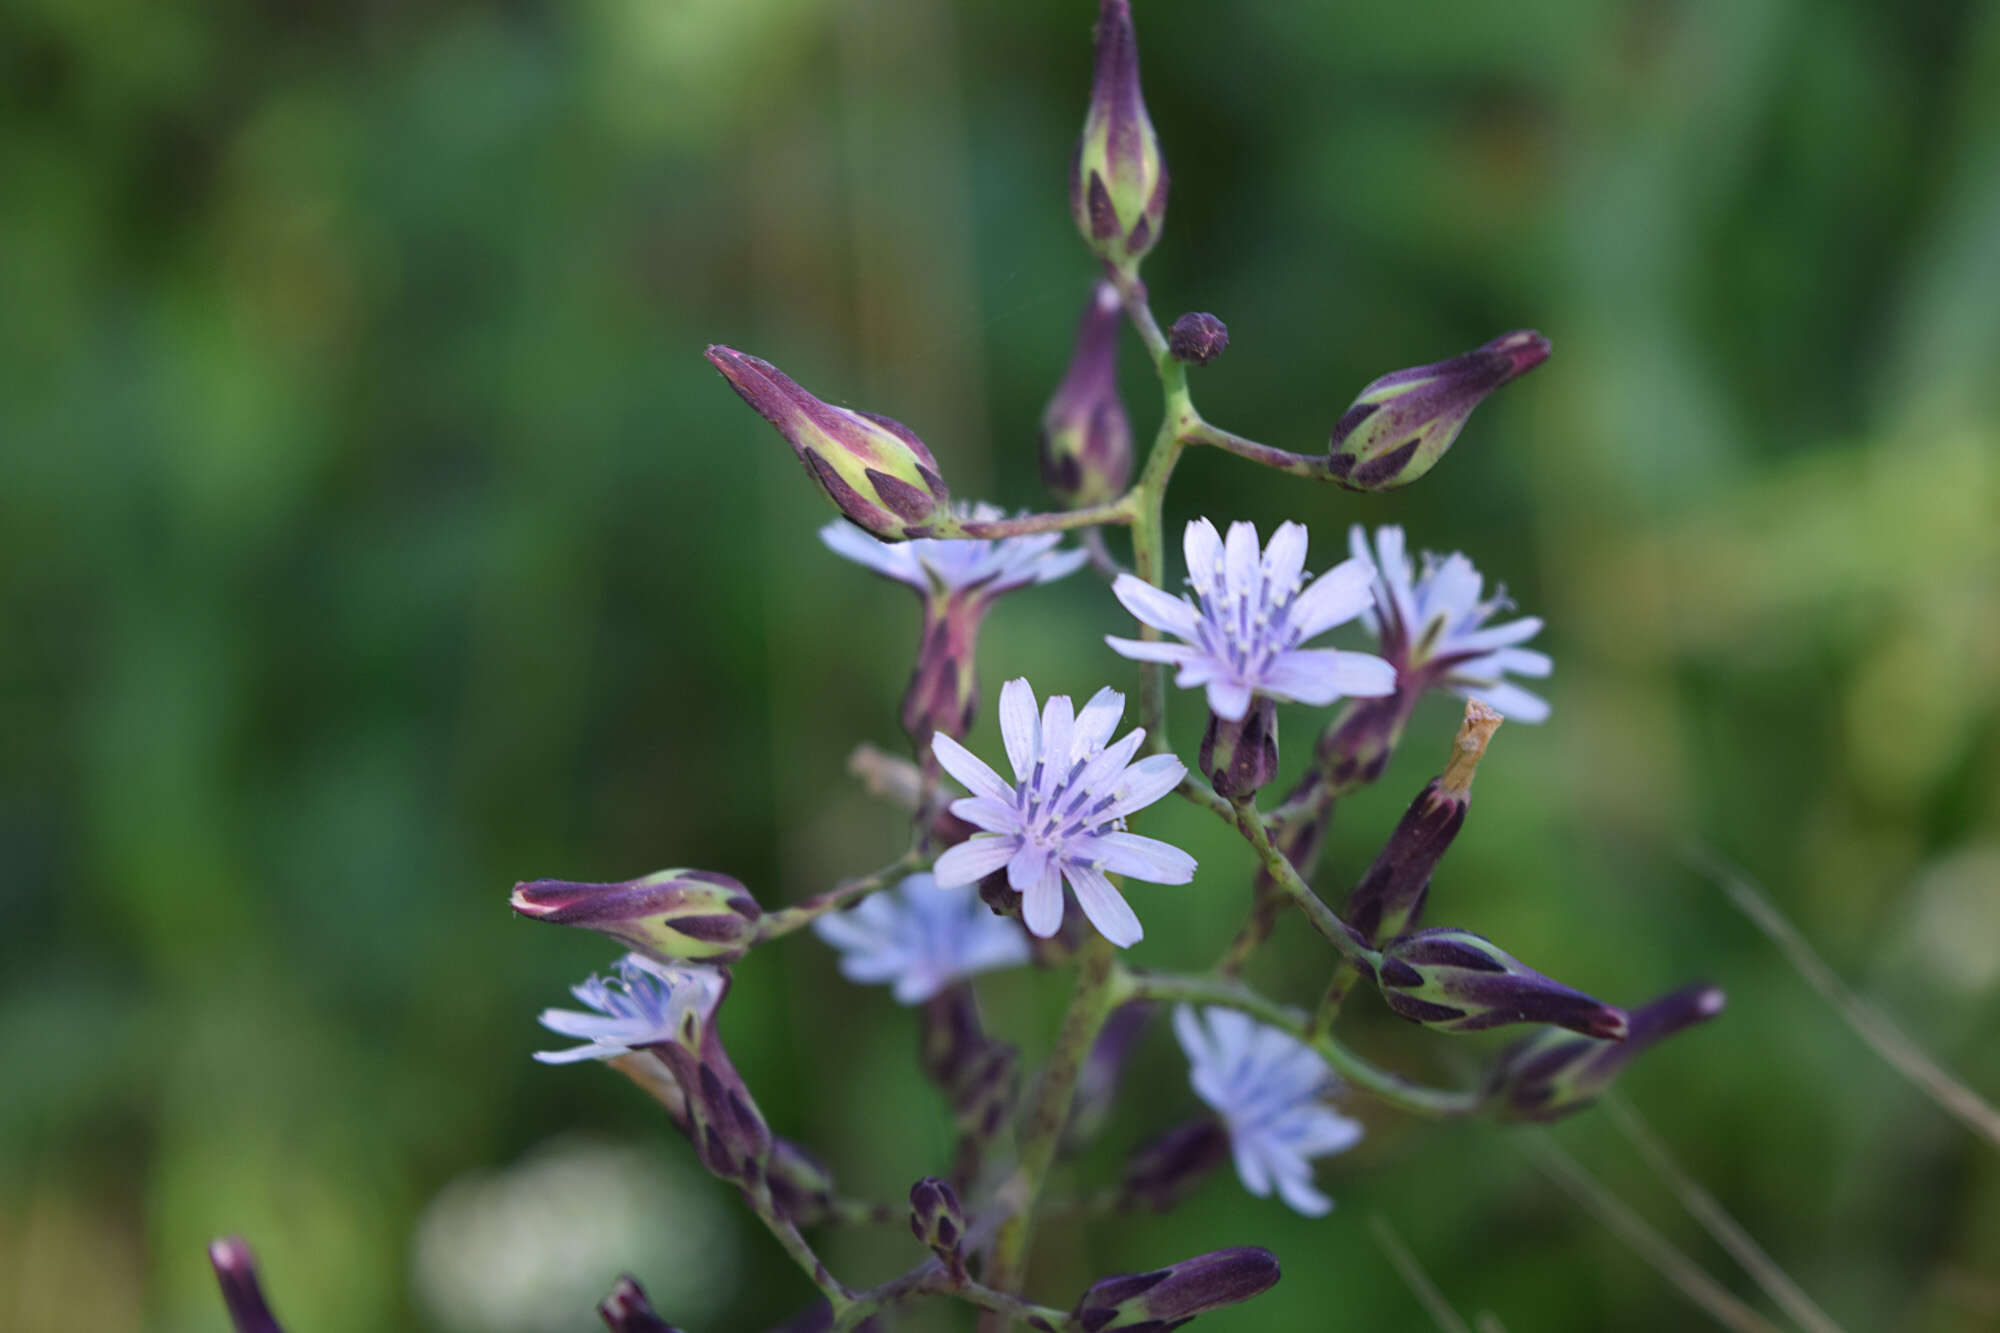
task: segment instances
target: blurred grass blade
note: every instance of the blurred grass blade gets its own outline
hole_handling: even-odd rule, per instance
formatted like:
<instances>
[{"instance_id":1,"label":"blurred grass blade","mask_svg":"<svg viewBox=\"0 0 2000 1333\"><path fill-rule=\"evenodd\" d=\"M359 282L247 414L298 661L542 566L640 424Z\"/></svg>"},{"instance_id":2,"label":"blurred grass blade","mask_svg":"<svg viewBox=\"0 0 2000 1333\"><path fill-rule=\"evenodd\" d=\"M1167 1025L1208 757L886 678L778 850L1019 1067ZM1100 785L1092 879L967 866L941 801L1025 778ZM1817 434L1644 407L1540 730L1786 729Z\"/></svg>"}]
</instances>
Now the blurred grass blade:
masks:
<instances>
[{"instance_id":1,"label":"blurred grass blade","mask_svg":"<svg viewBox=\"0 0 2000 1333\"><path fill-rule=\"evenodd\" d=\"M1686 1208L1786 1314L1809 1333L1845 1333L1841 1328L1801 1289L1717 1200L1682 1168L1628 1100L1614 1089L1600 1101L1614 1124L1652 1168L1669 1184Z\"/></svg>"},{"instance_id":2,"label":"blurred grass blade","mask_svg":"<svg viewBox=\"0 0 2000 1333\"><path fill-rule=\"evenodd\" d=\"M1379 1212L1371 1217L1370 1226L1378 1243L1414 1295L1443 1333L1472 1333L1428 1276L1413 1252L1408 1249L1385 1216Z\"/></svg>"},{"instance_id":3,"label":"blurred grass blade","mask_svg":"<svg viewBox=\"0 0 2000 1333\"><path fill-rule=\"evenodd\" d=\"M1854 994L1806 940L1744 873L1705 849L1696 846L1688 855L1694 866L1714 879L1737 907L1782 951L1800 974L1843 1019L1884 1060L1945 1109L1995 1146L2000 1148L2000 1112L1918 1048L1898 1027Z\"/></svg>"},{"instance_id":4,"label":"blurred grass blade","mask_svg":"<svg viewBox=\"0 0 2000 1333\"><path fill-rule=\"evenodd\" d=\"M1483 1311L1475 1317L1474 1325L1475 1333L1508 1333L1498 1317L1490 1312Z\"/></svg>"},{"instance_id":5,"label":"blurred grass blade","mask_svg":"<svg viewBox=\"0 0 2000 1333\"><path fill-rule=\"evenodd\" d=\"M1694 1303L1735 1333L1782 1333L1776 1327L1716 1282L1696 1263L1604 1188L1543 1130L1526 1134L1519 1140L1547 1176L1643 1258Z\"/></svg>"}]
</instances>

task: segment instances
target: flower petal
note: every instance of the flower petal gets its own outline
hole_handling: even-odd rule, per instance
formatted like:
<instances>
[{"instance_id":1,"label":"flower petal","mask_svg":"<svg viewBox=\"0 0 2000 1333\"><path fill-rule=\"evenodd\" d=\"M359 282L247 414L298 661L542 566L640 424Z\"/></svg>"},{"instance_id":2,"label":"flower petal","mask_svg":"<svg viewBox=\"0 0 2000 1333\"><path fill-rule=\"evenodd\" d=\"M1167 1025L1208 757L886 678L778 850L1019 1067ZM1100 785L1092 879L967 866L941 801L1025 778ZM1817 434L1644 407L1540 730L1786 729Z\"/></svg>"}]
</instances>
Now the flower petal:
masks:
<instances>
[{"instance_id":1,"label":"flower petal","mask_svg":"<svg viewBox=\"0 0 2000 1333\"><path fill-rule=\"evenodd\" d=\"M948 735L938 731L932 738L933 754L948 773L976 796L1003 802L1011 802L1015 794L1015 788L1005 781L988 765Z\"/></svg>"},{"instance_id":2,"label":"flower petal","mask_svg":"<svg viewBox=\"0 0 2000 1333\"><path fill-rule=\"evenodd\" d=\"M1174 789L1187 774L1186 765L1173 755L1155 755L1141 760L1126 770L1113 789L1114 801L1102 813L1101 818L1108 820L1122 817L1152 804Z\"/></svg>"},{"instance_id":3,"label":"flower petal","mask_svg":"<svg viewBox=\"0 0 2000 1333\"><path fill-rule=\"evenodd\" d=\"M1187 525L1184 535L1184 556L1189 580L1198 591L1205 595L1222 581L1224 557L1222 540L1213 524L1207 518L1197 518Z\"/></svg>"},{"instance_id":4,"label":"flower petal","mask_svg":"<svg viewBox=\"0 0 2000 1333\"><path fill-rule=\"evenodd\" d=\"M1064 910L1063 894L1059 866L1051 859L1045 861L1042 876L1023 893L1023 920L1031 934L1041 938L1050 938L1060 927Z\"/></svg>"},{"instance_id":5,"label":"flower petal","mask_svg":"<svg viewBox=\"0 0 2000 1333\"><path fill-rule=\"evenodd\" d=\"M1291 629L1301 643L1354 618L1373 604L1374 568L1363 560L1350 559L1321 574L1292 603L1290 614Z\"/></svg>"},{"instance_id":6,"label":"flower petal","mask_svg":"<svg viewBox=\"0 0 2000 1333\"><path fill-rule=\"evenodd\" d=\"M932 868L938 887L947 888L973 883L998 870L1012 859L1020 840L1015 837L1000 835L974 835L973 837L946 850Z\"/></svg>"},{"instance_id":7,"label":"flower petal","mask_svg":"<svg viewBox=\"0 0 2000 1333\"><path fill-rule=\"evenodd\" d=\"M1026 782L1040 751L1040 732L1034 693L1025 678L1016 678L1005 683L1001 691L999 712L1004 745L1017 782Z\"/></svg>"},{"instance_id":8,"label":"flower petal","mask_svg":"<svg viewBox=\"0 0 2000 1333\"><path fill-rule=\"evenodd\" d=\"M1065 865L1065 873L1085 915L1105 939L1119 948L1128 948L1143 937L1143 928L1129 904L1102 872L1091 866L1072 862Z\"/></svg>"},{"instance_id":9,"label":"flower petal","mask_svg":"<svg viewBox=\"0 0 2000 1333\"><path fill-rule=\"evenodd\" d=\"M830 550L883 576L925 592L929 591L929 580L921 566L904 545L892 545L880 541L844 519L836 519L819 530L820 539Z\"/></svg>"},{"instance_id":10,"label":"flower petal","mask_svg":"<svg viewBox=\"0 0 2000 1333\"><path fill-rule=\"evenodd\" d=\"M1198 613L1185 597L1172 595L1129 573L1121 573L1113 584L1113 592L1120 603L1140 622L1184 639L1193 639L1199 620Z\"/></svg>"},{"instance_id":11,"label":"flower petal","mask_svg":"<svg viewBox=\"0 0 2000 1333\"><path fill-rule=\"evenodd\" d=\"M985 831L995 833L1021 833L1021 813L1012 802L981 796L962 798L951 803L951 813Z\"/></svg>"},{"instance_id":12,"label":"flower petal","mask_svg":"<svg viewBox=\"0 0 2000 1333\"><path fill-rule=\"evenodd\" d=\"M1545 721L1551 713L1550 704L1538 695L1510 683L1503 682L1495 685L1475 688L1464 688L1457 691L1464 697L1478 700L1489 705L1512 721L1533 724Z\"/></svg>"},{"instance_id":13,"label":"flower petal","mask_svg":"<svg viewBox=\"0 0 2000 1333\"><path fill-rule=\"evenodd\" d=\"M1129 660L1178 664L1184 664L1206 655L1201 650L1188 644L1126 639L1107 635L1104 640L1116 652Z\"/></svg>"},{"instance_id":14,"label":"flower petal","mask_svg":"<svg viewBox=\"0 0 2000 1333\"><path fill-rule=\"evenodd\" d=\"M1072 760L1082 758L1103 748L1108 741L1122 715L1125 700L1123 693L1105 686L1091 698L1077 717L1072 735Z\"/></svg>"},{"instance_id":15,"label":"flower petal","mask_svg":"<svg viewBox=\"0 0 2000 1333\"><path fill-rule=\"evenodd\" d=\"M1108 832L1091 839L1091 853L1101 869L1152 883L1167 885L1188 883L1193 879L1197 864L1193 857L1180 849L1160 840L1126 832Z\"/></svg>"},{"instance_id":16,"label":"flower petal","mask_svg":"<svg viewBox=\"0 0 2000 1333\"><path fill-rule=\"evenodd\" d=\"M1252 693L1249 686L1234 678L1216 678L1207 682L1206 691L1209 708L1216 715L1231 721L1241 721L1248 711Z\"/></svg>"}]
</instances>

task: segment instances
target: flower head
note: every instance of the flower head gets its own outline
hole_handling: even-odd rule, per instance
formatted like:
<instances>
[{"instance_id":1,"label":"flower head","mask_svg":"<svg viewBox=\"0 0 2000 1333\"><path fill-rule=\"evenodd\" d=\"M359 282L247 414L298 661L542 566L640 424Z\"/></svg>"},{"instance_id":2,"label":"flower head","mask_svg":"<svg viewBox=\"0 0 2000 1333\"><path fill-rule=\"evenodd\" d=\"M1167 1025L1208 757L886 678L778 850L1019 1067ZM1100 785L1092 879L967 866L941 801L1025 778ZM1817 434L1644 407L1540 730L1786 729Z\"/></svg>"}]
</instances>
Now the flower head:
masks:
<instances>
[{"instance_id":1,"label":"flower head","mask_svg":"<svg viewBox=\"0 0 2000 1333\"><path fill-rule=\"evenodd\" d=\"M1025 964L1031 956L1027 941L1013 921L992 914L969 883L941 889L929 873L908 876L896 889L868 896L851 910L825 915L812 922L817 935L840 953L842 974L858 984L891 984L896 1002L910 1006L930 999L952 983L976 973Z\"/></svg>"},{"instance_id":2,"label":"flower head","mask_svg":"<svg viewBox=\"0 0 2000 1333\"><path fill-rule=\"evenodd\" d=\"M1319 1217L1332 1209L1332 1201L1313 1187L1310 1159L1343 1151L1360 1141L1362 1124L1330 1108L1323 1100L1336 1084L1324 1058L1286 1033L1231 1010L1209 1008L1200 1016L1185 1004L1174 1011L1174 1030L1190 1062L1190 1082L1199 1096L1224 1118L1239 1176L1250 1193L1265 1198L1275 1185L1284 1202L1302 1214Z\"/></svg>"},{"instance_id":3,"label":"flower head","mask_svg":"<svg viewBox=\"0 0 2000 1333\"><path fill-rule=\"evenodd\" d=\"M1000 703L1001 730L1015 780L1011 784L952 738L939 733L932 748L941 765L973 794L953 803L951 811L983 831L944 852L934 867L936 882L945 887L969 884L1005 867L1011 888L1023 895L1023 921L1041 939L1055 935L1064 914L1063 885L1066 880L1092 925L1112 943L1125 948L1143 937L1139 920L1106 875L1122 874L1161 884L1188 883L1197 865L1191 856L1166 843L1124 831L1124 817L1166 796L1187 774L1184 764L1167 754L1130 762L1145 734L1140 728L1107 746L1124 709L1123 695L1106 687L1077 714L1068 696L1050 696L1038 719L1034 694L1026 679L1016 679L1003 686Z\"/></svg>"},{"instance_id":4,"label":"flower head","mask_svg":"<svg viewBox=\"0 0 2000 1333\"><path fill-rule=\"evenodd\" d=\"M541 1024L560 1035L584 1041L586 1045L565 1050L537 1052L534 1058L544 1063L567 1063L589 1059L614 1059L638 1048L673 1042L694 1045L698 1034L710 1021L727 988L727 976L714 968L663 963L636 953L629 953L618 961L616 975L608 980L594 975L571 990L593 1013L548 1008L540 1017Z\"/></svg>"},{"instance_id":5,"label":"flower head","mask_svg":"<svg viewBox=\"0 0 2000 1333\"><path fill-rule=\"evenodd\" d=\"M1553 666L1547 654L1518 646L1539 633L1543 620L1533 616L1488 626L1490 617L1513 606L1500 586L1482 600L1483 577L1466 556L1456 552L1442 558L1426 551L1419 576L1407 552L1401 527L1378 527L1372 550L1365 529L1356 524L1350 531L1350 546L1356 561L1365 563L1371 572L1372 608L1362 616L1406 689L1441 688L1485 703L1512 720L1535 723L1546 720L1550 708L1544 699L1505 680L1507 676L1548 677Z\"/></svg>"},{"instance_id":6,"label":"flower head","mask_svg":"<svg viewBox=\"0 0 2000 1333\"><path fill-rule=\"evenodd\" d=\"M988 598L1031 584L1048 582L1068 575L1089 558L1082 550L1059 551L1060 532L995 539L920 538L896 543L882 542L848 523L836 520L821 528L820 537L830 550L887 578L908 585L924 596L975 593ZM1004 517L998 507L982 503L956 509L956 516L985 522Z\"/></svg>"},{"instance_id":7,"label":"flower head","mask_svg":"<svg viewBox=\"0 0 2000 1333\"><path fill-rule=\"evenodd\" d=\"M1282 523L1260 554L1256 528L1248 522L1232 523L1226 544L1205 517L1187 525L1184 546L1190 581L1200 600L1171 595L1130 574L1118 577L1113 594L1141 622L1184 640L1177 644L1106 637L1116 652L1134 660L1172 663L1180 667L1175 682L1184 689L1205 685L1211 712L1230 721L1243 720L1255 695L1323 706L1342 696L1373 697L1392 693L1396 676L1390 664L1368 654L1300 647L1308 640L1363 613L1369 605L1370 565L1352 559L1307 584L1304 573L1308 534L1302 524Z\"/></svg>"}]
</instances>

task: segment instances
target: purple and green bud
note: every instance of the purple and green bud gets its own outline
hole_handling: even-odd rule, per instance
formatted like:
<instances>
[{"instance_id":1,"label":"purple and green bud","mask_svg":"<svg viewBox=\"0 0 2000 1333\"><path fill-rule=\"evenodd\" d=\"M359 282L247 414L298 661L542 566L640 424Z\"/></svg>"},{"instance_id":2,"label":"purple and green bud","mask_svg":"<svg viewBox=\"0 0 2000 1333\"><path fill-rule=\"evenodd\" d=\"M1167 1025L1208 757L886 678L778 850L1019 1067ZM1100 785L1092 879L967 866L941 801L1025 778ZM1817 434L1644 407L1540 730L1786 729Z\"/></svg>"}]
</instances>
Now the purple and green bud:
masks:
<instances>
[{"instance_id":1,"label":"purple and green bud","mask_svg":"<svg viewBox=\"0 0 2000 1333\"><path fill-rule=\"evenodd\" d=\"M236 1333L283 1333L283 1329L269 1309L262 1291L254 1252L241 1237L231 1236L214 1240L209 1247L209 1258Z\"/></svg>"},{"instance_id":2,"label":"purple and green bud","mask_svg":"<svg viewBox=\"0 0 2000 1333\"><path fill-rule=\"evenodd\" d=\"M1168 175L1157 137L1144 104L1129 0L1102 0L1095 35L1095 68L1089 109L1071 169L1070 196L1072 215L1083 237L1101 260L1128 269L1149 251L1162 231L1168 195Z\"/></svg>"},{"instance_id":3,"label":"purple and green bud","mask_svg":"<svg viewBox=\"0 0 2000 1333\"><path fill-rule=\"evenodd\" d=\"M1550 355L1549 341L1530 329L1505 334L1462 356L1385 375L1369 384L1332 430L1329 455L1330 472L1351 489L1378 491L1404 486L1425 475L1451 446L1475 407L1495 389L1541 364Z\"/></svg>"},{"instance_id":4,"label":"purple and green bud","mask_svg":"<svg viewBox=\"0 0 2000 1333\"><path fill-rule=\"evenodd\" d=\"M755 941L762 910L744 886L729 876L701 870L669 869L630 881L611 883L576 883L554 880L526 882L515 886L510 902L515 911L532 919L587 928L661 961L698 961L715 964L738 960Z\"/></svg>"},{"instance_id":5,"label":"purple and green bud","mask_svg":"<svg viewBox=\"0 0 2000 1333\"><path fill-rule=\"evenodd\" d=\"M1122 320L1121 300L1114 285L1099 280L1078 324L1073 354L1066 375L1043 412L1040 440L1040 465L1044 484L1069 509L1112 501L1122 494L1129 483L1133 459L1132 427L1116 385L1117 346Z\"/></svg>"},{"instance_id":6,"label":"purple and green bud","mask_svg":"<svg viewBox=\"0 0 2000 1333\"><path fill-rule=\"evenodd\" d=\"M1583 1109L1598 1099L1632 1060L1675 1033L1721 1014L1727 1001L1722 989L1704 984L1683 988L1630 1011L1628 1034L1623 1042L1606 1043L1551 1030L1525 1039L1502 1053L1487 1084L1488 1105L1501 1120L1549 1122Z\"/></svg>"},{"instance_id":7,"label":"purple and green bud","mask_svg":"<svg viewBox=\"0 0 2000 1333\"><path fill-rule=\"evenodd\" d=\"M1121 1203L1127 1207L1142 1207L1161 1214L1180 1204L1216 1168L1231 1158L1229 1131L1220 1120L1209 1115L1181 1124L1138 1148L1127 1161L1121 1184Z\"/></svg>"},{"instance_id":8,"label":"purple and green bud","mask_svg":"<svg viewBox=\"0 0 2000 1333\"><path fill-rule=\"evenodd\" d=\"M978 631L992 600L978 590L938 592L924 598L921 637L916 662L901 705L901 724L919 753L928 754L931 737L939 731L958 740L969 734L979 703L976 652Z\"/></svg>"},{"instance_id":9,"label":"purple and green bud","mask_svg":"<svg viewBox=\"0 0 2000 1333\"><path fill-rule=\"evenodd\" d=\"M1093 1285L1076 1306L1072 1316L1083 1333L1106 1333L1110 1330L1163 1330L1175 1327L1197 1316L1251 1299L1275 1285L1281 1273L1274 1254L1257 1247L1240 1247L1205 1254L1154 1272L1105 1278Z\"/></svg>"},{"instance_id":10,"label":"purple and green bud","mask_svg":"<svg viewBox=\"0 0 2000 1333\"><path fill-rule=\"evenodd\" d=\"M961 1247L966 1229L966 1221L957 1196L948 1183L935 1177L925 1177L917 1182L910 1190L910 1225L913 1235L943 1263L954 1282L962 1282L965 1276L964 1259Z\"/></svg>"},{"instance_id":11,"label":"purple and green bud","mask_svg":"<svg viewBox=\"0 0 2000 1333\"><path fill-rule=\"evenodd\" d=\"M622 1275L606 1298L598 1305L598 1312L605 1325L614 1333L679 1333L655 1313L642 1286L631 1275Z\"/></svg>"},{"instance_id":12,"label":"purple and green bud","mask_svg":"<svg viewBox=\"0 0 2000 1333\"><path fill-rule=\"evenodd\" d=\"M1502 717L1479 701L1470 701L1445 773L1431 781L1410 805L1377 858L1352 892L1342 917L1371 946L1407 933L1420 921L1433 872L1462 826L1469 806L1470 788L1478 763Z\"/></svg>"},{"instance_id":13,"label":"purple and green bud","mask_svg":"<svg viewBox=\"0 0 2000 1333\"><path fill-rule=\"evenodd\" d=\"M1537 973L1481 936L1456 928L1436 928L1399 938L1384 948L1374 978L1391 1010L1413 1022L1444 1031L1466 1032L1523 1022L1551 1025L1615 1043L1626 1038L1629 1023L1625 1012Z\"/></svg>"},{"instance_id":14,"label":"purple and green bud","mask_svg":"<svg viewBox=\"0 0 2000 1333\"><path fill-rule=\"evenodd\" d=\"M1232 721L1212 712L1199 749L1200 768L1220 796L1233 799L1251 796L1275 778L1279 755L1274 701L1265 696L1254 697L1242 720Z\"/></svg>"},{"instance_id":15,"label":"purple and green bud","mask_svg":"<svg viewBox=\"0 0 2000 1333\"><path fill-rule=\"evenodd\" d=\"M1181 362L1197 366L1205 366L1218 359L1228 347L1229 337L1226 325L1215 315L1207 313L1188 313L1177 318L1169 328L1167 338L1170 355Z\"/></svg>"},{"instance_id":16,"label":"purple and green bud","mask_svg":"<svg viewBox=\"0 0 2000 1333\"><path fill-rule=\"evenodd\" d=\"M845 518L881 539L890 541L927 536L950 523L949 494L932 453L911 430L890 418L836 406L815 397L767 362L720 345L707 348L706 356L744 400L784 435L802 464Z\"/></svg>"}]
</instances>

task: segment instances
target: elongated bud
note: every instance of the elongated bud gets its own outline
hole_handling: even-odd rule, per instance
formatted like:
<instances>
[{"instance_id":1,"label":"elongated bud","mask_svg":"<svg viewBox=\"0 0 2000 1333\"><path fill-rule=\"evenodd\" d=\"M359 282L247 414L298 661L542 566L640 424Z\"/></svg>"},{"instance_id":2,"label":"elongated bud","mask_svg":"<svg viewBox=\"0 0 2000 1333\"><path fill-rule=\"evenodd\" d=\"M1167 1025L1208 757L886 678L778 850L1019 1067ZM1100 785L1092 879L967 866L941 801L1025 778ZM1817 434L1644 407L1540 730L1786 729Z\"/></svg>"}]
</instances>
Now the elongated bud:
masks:
<instances>
[{"instance_id":1,"label":"elongated bud","mask_svg":"<svg viewBox=\"0 0 2000 1333\"><path fill-rule=\"evenodd\" d=\"M1129 0L1101 0L1095 39L1095 69L1089 109L1072 167L1070 189L1071 212L1084 238L1099 257L1119 267L1134 264L1156 243L1163 226L1168 190L1168 176L1157 137L1143 101Z\"/></svg>"},{"instance_id":2,"label":"elongated bud","mask_svg":"<svg viewBox=\"0 0 2000 1333\"><path fill-rule=\"evenodd\" d=\"M1215 315L1207 313L1187 313L1175 320L1168 332L1168 349L1175 359L1196 366L1205 366L1218 359L1228 347L1229 337L1226 325Z\"/></svg>"},{"instance_id":3,"label":"elongated bud","mask_svg":"<svg viewBox=\"0 0 2000 1333\"><path fill-rule=\"evenodd\" d=\"M1266 1291L1278 1281L1280 1273L1276 1256L1261 1248L1241 1247L1208 1253L1151 1273L1110 1277L1096 1282L1078 1303L1072 1315L1084 1333L1121 1329L1164 1330L1210 1311L1246 1301Z\"/></svg>"},{"instance_id":4,"label":"elongated bud","mask_svg":"<svg viewBox=\"0 0 2000 1333\"><path fill-rule=\"evenodd\" d=\"M1117 347L1122 319L1121 303L1117 290L1110 282L1098 281L1080 319L1068 371L1042 414L1039 461L1044 484L1066 507L1075 508L1108 502L1123 493L1130 479L1133 457L1132 428L1116 384Z\"/></svg>"},{"instance_id":5,"label":"elongated bud","mask_svg":"<svg viewBox=\"0 0 2000 1333\"><path fill-rule=\"evenodd\" d=\"M1557 1030L1528 1037L1502 1053L1487 1083L1488 1104L1499 1119L1544 1122L1555 1120L1591 1105L1633 1059L1673 1034L1721 1014L1727 1001L1722 989L1704 984L1686 987L1630 1011L1628 1037L1617 1044L1594 1041Z\"/></svg>"},{"instance_id":6,"label":"elongated bud","mask_svg":"<svg viewBox=\"0 0 2000 1333\"><path fill-rule=\"evenodd\" d=\"M970 731L978 706L976 646L979 627L990 602L976 592L935 594L924 599L923 622L917 658L901 707L901 723L918 752L927 752L932 735L938 731L960 740Z\"/></svg>"},{"instance_id":7,"label":"elongated bud","mask_svg":"<svg viewBox=\"0 0 2000 1333\"><path fill-rule=\"evenodd\" d=\"M1252 795L1275 778L1279 756L1274 701L1260 696L1254 700L1243 718L1234 722L1211 712L1199 751L1199 764L1218 794L1230 799Z\"/></svg>"},{"instance_id":8,"label":"elongated bud","mask_svg":"<svg viewBox=\"0 0 2000 1333\"><path fill-rule=\"evenodd\" d=\"M796 1142L780 1137L774 1137L765 1173L772 1201L778 1212L798 1226L811 1226L825 1220L831 1213L834 1190L834 1181L829 1167L813 1153Z\"/></svg>"},{"instance_id":9,"label":"elongated bud","mask_svg":"<svg viewBox=\"0 0 2000 1333\"><path fill-rule=\"evenodd\" d=\"M718 964L739 959L754 941L762 911L742 883L726 875L702 870L670 869L630 881L598 884L545 880L517 884L509 901L517 913L538 920L587 928L663 961L696 960Z\"/></svg>"},{"instance_id":10,"label":"elongated bud","mask_svg":"<svg viewBox=\"0 0 2000 1333\"><path fill-rule=\"evenodd\" d=\"M214 1240L209 1247L209 1257L236 1333L283 1333L283 1329L269 1309L262 1292L254 1253L241 1237L231 1236Z\"/></svg>"},{"instance_id":11,"label":"elongated bud","mask_svg":"<svg viewBox=\"0 0 2000 1333\"><path fill-rule=\"evenodd\" d=\"M913 1235L944 1263L954 1282L964 1279L964 1263L961 1247L966 1227L965 1219L957 1197L948 1183L935 1177L925 1177L917 1182L910 1191L911 1218L910 1225Z\"/></svg>"},{"instance_id":12,"label":"elongated bud","mask_svg":"<svg viewBox=\"0 0 2000 1333\"><path fill-rule=\"evenodd\" d=\"M1444 775L1432 780L1410 805L1380 854L1350 896L1343 917L1370 945L1405 934L1420 920L1433 871L1462 826L1469 803L1471 783L1481 756L1502 719L1498 713L1479 701L1470 701Z\"/></svg>"},{"instance_id":13,"label":"elongated bud","mask_svg":"<svg viewBox=\"0 0 2000 1333\"><path fill-rule=\"evenodd\" d=\"M643 1287L631 1275L623 1275L598 1308L599 1315L612 1333L679 1333L652 1309Z\"/></svg>"},{"instance_id":14,"label":"elongated bud","mask_svg":"<svg viewBox=\"0 0 2000 1333\"><path fill-rule=\"evenodd\" d=\"M802 464L845 518L886 541L926 536L950 519L948 491L930 451L912 431L893 419L829 404L813 396L769 363L726 347L710 346L705 354L738 393L788 440Z\"/></svg>"},{"instance_id":15,"label":"elongated bud","mask_svg":"<svg viewBox=\"0 0 2000 1333\"><path fill-rule=\"evenodd\" d=\"M1399 938L1386 947L1375 979L1390 1008L1403 1018L1445 1031L1464 1032L1523 1022L1550 1024L1600 1039L1619 1041L1627 1036L1627 1015L1621 1010L1561 984L1529 968L1481 936L1454 928L1437 928Z\"/></svg>"},{"instance_id":16,"label":"elongated bud","mask_svg":"<svg viewBox=\"0 0 2000 1333\"><path fill-rule=\"evenodd\" d=\"M1371 382L1333 428L1330 446L1330 470L1350 488L1373 491L1391 489L1409 484L1426 474L1450 447L1475 407L1495 389L1541 364L1550 355L1549 341L1530 329L1505 334L1464 355L1425 366L1394 372Z\"/></svg>"},{"instance_id":17,"label":"elongated bud","mask_svg":"<svg viewBox=\"0 0 2000 1333\"><path fill-rule=\"evenodd\" d=\"M1129 1206L1145 1207L1155 1212L1166 1212L1178 1204L1221 1164L1230 1158L1230 1140L1225 1126L1215 1117L1203 1117L1184 1123L1139 1147L1128 1160L1122 1182L1122 1200Z\"/></svg>"}]
</instances>

